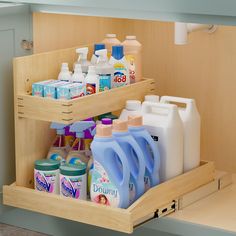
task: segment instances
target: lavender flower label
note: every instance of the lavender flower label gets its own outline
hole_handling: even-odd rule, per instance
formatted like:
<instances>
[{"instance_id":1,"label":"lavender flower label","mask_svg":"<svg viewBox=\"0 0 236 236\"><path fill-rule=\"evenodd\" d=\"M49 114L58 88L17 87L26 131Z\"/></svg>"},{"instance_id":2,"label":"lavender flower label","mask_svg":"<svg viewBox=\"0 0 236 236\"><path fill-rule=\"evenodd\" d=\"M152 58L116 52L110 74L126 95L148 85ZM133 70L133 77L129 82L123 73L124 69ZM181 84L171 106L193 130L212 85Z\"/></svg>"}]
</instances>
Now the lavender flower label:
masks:
<instances>
[{"instance_id":1,"label":"lavender flower label","mask_svg":"<svg viewBox=\"0 0 236 236\"><path fill-rule=\"evenodd\" d=\"M72 198L79 199L80 195L81 183L82 181L80 177L69 178L69 177L62 176L60 182L60 187L61 195Z\"/></svg>"}]
</instances>

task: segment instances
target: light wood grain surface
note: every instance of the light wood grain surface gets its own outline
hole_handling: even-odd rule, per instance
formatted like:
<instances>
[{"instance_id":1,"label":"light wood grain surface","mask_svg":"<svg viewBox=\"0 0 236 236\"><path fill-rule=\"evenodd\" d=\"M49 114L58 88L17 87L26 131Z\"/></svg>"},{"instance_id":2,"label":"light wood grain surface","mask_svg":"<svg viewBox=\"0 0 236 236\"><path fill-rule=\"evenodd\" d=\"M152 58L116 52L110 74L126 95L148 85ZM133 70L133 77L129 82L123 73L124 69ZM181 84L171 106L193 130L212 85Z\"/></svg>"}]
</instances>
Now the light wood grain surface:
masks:
<instances>
[{"instance_id":1,"label":"light wood grain surface","mask_svg":"<svg viewBox=\"0 0 236 236\"><path fill-rule=\"evenodd\" d=\"M143 44L143 66L144 76L156 79L157 90L159 95L169 95L187 97L196 99L199 111L202 119L201 136L201 153L202 159L214 160L218 169L222 169L233 172L236 172L236 145L234 144L236 139L236 108L235 104L236 98L236 94L235 90L236 84L236 28L228 26L220 26L214 34L210 35L204 32L198 32L190 34L189 39L189 44L184 46L178 46L174 45L174 24L170 23L151 21L100 18L46 14L34 13L34 32L35 52L40 52L60 48L64 48L73 46L102 39L104 34L108 32L116 33L122 41L125 35L130 34L137 35L138 40Z\"/></svg>"}]
</instances>

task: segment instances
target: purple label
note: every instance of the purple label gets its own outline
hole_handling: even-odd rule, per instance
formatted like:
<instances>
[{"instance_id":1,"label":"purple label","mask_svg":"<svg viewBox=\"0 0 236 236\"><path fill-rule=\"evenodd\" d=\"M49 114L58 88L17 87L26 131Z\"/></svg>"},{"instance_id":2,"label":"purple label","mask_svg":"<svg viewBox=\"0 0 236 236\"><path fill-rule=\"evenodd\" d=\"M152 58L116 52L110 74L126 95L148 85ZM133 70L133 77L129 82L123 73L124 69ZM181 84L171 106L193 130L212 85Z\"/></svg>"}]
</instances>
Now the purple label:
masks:
<instances>
[{"instance_id":1,"label":"purple label","mask_svg":"<svg viewBox=\"0 0 236 236\"><path fill-rule=\"evenodd\" d=\"M80 195L80 187L81 183L75 178L74 180L72 179L68 179L64 177L61 180L61 192L63 196L78 199Z\"/></svg>"},{"instance_id":2,"label":"purple label","mask_svg":"<svg viewBox=\"0 0 236 236\"><path fill-rule=\"evenodd\" d=\"M41 174L40 172L36 172L35 177L35 185L37 190L51 193L54 191L54 181L52 181L52 177L56 177L51 174Z\"/></svg>"}]
</instances>

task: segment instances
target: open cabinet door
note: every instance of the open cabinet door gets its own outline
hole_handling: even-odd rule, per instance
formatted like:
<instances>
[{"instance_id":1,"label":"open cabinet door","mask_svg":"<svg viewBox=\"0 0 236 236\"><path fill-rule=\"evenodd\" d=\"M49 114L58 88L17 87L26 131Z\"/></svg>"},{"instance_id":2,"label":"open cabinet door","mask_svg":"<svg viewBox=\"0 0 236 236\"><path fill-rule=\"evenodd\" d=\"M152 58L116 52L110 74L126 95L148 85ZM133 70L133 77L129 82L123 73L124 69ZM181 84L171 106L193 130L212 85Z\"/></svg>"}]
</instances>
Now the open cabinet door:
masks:
<instances>
[{"instance_id":1,"label":"open cabinet door","mask_svg":"<svg viewBox=\"0 0 236 236\"><path fill-rule=\"evenodd\" d=\"M14 145L14 128L13 83L12 60L15 56L21 56L31 54L31 50L24 50L21 46L21 40L31 40L32 36L31 23L31 14L28 7L26 6L10 4L0 4L0 131L0 158L1 156L0 165L0 198L2 198L2 185L11 183L15 178L15 168ZM3 208L0 204L0 220L3 213Z\"/></svg>"}]
</instances>

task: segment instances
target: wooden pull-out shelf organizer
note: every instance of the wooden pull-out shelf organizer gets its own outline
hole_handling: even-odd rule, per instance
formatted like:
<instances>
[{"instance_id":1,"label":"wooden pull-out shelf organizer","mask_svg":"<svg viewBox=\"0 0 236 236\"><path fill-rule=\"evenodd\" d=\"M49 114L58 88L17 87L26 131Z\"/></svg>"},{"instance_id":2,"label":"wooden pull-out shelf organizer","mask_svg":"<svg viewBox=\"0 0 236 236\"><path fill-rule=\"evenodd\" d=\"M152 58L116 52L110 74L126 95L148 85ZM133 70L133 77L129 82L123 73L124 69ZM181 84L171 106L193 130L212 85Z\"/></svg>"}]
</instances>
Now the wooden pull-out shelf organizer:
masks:
<instances>
[{"instance_id":1,"label":"wooden pull-out shelf organizer","mask_svg":"<svg viewBox=\"0 0 236 236\"><path fill-rule=\"evenodd\" d=\"M38 192L33 189L33 169L34 161L45 157L55 134L49 127L51 121L69 124L73 122L105 113L122 109L127 99L136 99L143 100L145 94L151 94L155 93L155 85L153 79L146 79L131 85L122 88L118 88L108 91L67 101L57 100L35 97L31 96L31 86L34 82L48 79L57 78L60 68L61 62L68 62L71 67L76 58L75 48L71 48L14 59L14 84L15 106L16 162L16 182L9 186L4 186L3 191L3 198L4 204L29 210L76 221L115 230L129 233L133 232L134 227L154 217L159 217L175 210L179 198L184 195L214 180L214 166L212 162L202 162L200 166L188 172L151 189L147 192L127 209L120 209L99 205L92 202L72 199L67 199L56 195Z\"/></svg>"}]
</instances>

